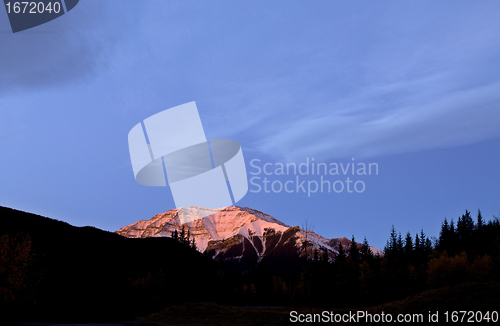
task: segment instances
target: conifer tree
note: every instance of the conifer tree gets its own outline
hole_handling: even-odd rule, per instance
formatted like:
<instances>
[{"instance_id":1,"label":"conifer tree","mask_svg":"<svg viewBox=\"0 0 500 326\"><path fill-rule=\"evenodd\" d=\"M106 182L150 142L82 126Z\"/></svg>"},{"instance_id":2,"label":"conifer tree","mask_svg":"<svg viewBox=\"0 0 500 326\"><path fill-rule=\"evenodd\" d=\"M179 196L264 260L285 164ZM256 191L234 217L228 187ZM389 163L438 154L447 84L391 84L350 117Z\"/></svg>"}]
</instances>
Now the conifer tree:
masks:
<instances>
[{"instance_id":1,"label":"conifer tree","mask_svg":"<svg viewBox=\"0 0 500 326\"><path fill-rule=\"evenodd\" d=\"M405 240L404 252L408 255L409 254L413 251L414 247L413 246L412 236L411 236L410 232L407 232Z\"/></svg>"},{"instance_id":2,"label":"conifer tree","mask_svg":"<svg viewBox=\"0 0 500 326\"><path fill-rule=\"evenodd\" d=\"M197 248L195 241L195 239L193 235L192 240L190 244L190 247L196 250Z\"/></svg>"},{"instance_id":3,"label":"conifer tree","mask_svg":"<svg viewBox=\"0 0 500 326\"><path fill-rule=\"evenodd\" d=\"M432 242L427 236L425 243L425 249L426 253L429 253L432 249Z\"/></svg>"},{"instance_id":4,"label":"conifer tree","mask_svg":"<svg viewBox=\"0 0 500 326\"><path fill-rule=\"evenodd\" d=\"M397 241L397 245L396 250L398 254L399 252L399 254L403 252L403 242L401 233L399 231Z\"/></svg>"},{"instance_id":5,"label":"conifer tree","mask_svg":"<svg viewBox=\"0 0 500 326\"><path fill-rule=\"evenodd\" d=\"M337 261L341 261L345 260L346 256L343 246L341 241L339 241L337 251L338 249Z\"/></svg>"},{"instance_id":6,"label":"conifer tree","mask_svg":"<svg viewBox=\"0 0 500 326\"><path fill-rule=\"evenodd\" d=\"M452 256L459 252L458 247L457 249L458 243L458 231L456 227L453 219L451 219L449 229L449 239L448 241L449 243L446 249L448 253L449 256Z\"/></svg>"},{"instance_id":7,"label":"conifer tree","mask_svg":"<svg viewBox=\"0 0 500 326\"><path fill-rule=\"evenodd\" d=\"M427 254L429 253L432 248L432 243L430 239L425 235L423 228L422 227L420 234L420 245L422 250Z\"/></svg>"},{"instance_id":8,"label":"conifer tree","mask_svg":"<svg viewBox=\"0 0 500 326\"><path fill-rule=\"evenodd\" d=\"M367 237L364 237L363 244L362 249L361 247L361 252L362 256L364 259L369 258L373 256L373 253L370 247L366 238Z\"/></svg>"},{"instance_id":9,"label":"conifer tree","mask_svg":"<svg viewBox=\"0 0 500 326\"><path fill-rule=\"evenodd\" d=\"M476 226L477 230L481 230L482 229L484 225L484 221L482 217L480 209L478 209L477 224Z\"/></svg>"},{"instance_id":10,"label":"conifer tree","mask_svg":"<svg viewBox=\"0 0 500 326\"><path fill-rule=\"evenodd\" d=\"M485 225L480 209L478 209L477 222L474 228L472 236L473 255L484 255L486 252L488 245L486 244L485 229Z\"/></svg>"},{"instance_id":11,"label":"conifer tree","mask_svg":"<svg viewBox=\"0 0 500 326\"><path fill-rule=\"evenodd\" d=\"M390 255L396 252L397 250L397 233L395 228L393 224L390 231L390 236L384 249L384 252L388 255Z\"/></svg>"},{"instance_id":12,"label":"conifer tree","mask_svg":"<svg viewBox=\"0 0 500 326\"><path fill-rule=\"evenodd\" d=\"M462 215L457 223L458 238L459 242L458 248L460 251L469 249L471 245L472 239L472 235L474 227L474 223L469 212L466 210L465 214Z\"/></svg>"},{"instance_id":13,"label":"conifer tree","mask_svg":"<svg viewBox=\"0 0 500 326\"><path fill-rule=\"evenodd\" d=\"M356 243L354 235L353 234L349 251L349 255L354 263L355 262L358 260L359 253L358 255L357 243Z\"/></svg>"},{"instance_id":14,"label":"conifer tree","mask_svg":"<svg viewBox=\"0 0 500 326\"><path fill-rule=\"evenodd\" d=\"M425 246L425 242L426 236L422 227L420 234L420 239L422 248L423 247Z\"/></svg>"},{"instance_id":15,"label":"conifer tree","mask_svg":"<svg viewBox=\"0 0 500 326\"><path fill-rule=\"evenodd\" d=\"M179 242L184 243L186 235L184 226L183 226L179 235Z\"/></svg>"},{"instance_id":16,"label":"conifer tree","mask_svg":"<svg viewBox=\"0 0 500 326\"><path fill-rule=\"evenodd\" d=\"M178 241L179 237L177 229L175 229L172 233L172 237L171 235L172 239L173 239L177 241Z\"/></svg>"},{"instance_id":17,"label":"conifer tree","mask_svg":"<svg viewBox=\"0 0 500 326\"><path fill-rule=\"evenodd\" d=\"M445 217L444 221L441 226L441 229L439 237L438 244L440 250L446 250L446 249L449 245L450 234L450 230L448 222L446 218Z\"/></svg>"},{"instance_id":18,"label":"conifer tree","mask_svg":"<svg viewBox=\"0 0 500 326\"><path fill-rule=\"evenodd\" d=\"M418 233L417 233L415 237L415 241L414 248L416 252L420 252L421 248L421 243Z\"/></svg>"}]
</instances>

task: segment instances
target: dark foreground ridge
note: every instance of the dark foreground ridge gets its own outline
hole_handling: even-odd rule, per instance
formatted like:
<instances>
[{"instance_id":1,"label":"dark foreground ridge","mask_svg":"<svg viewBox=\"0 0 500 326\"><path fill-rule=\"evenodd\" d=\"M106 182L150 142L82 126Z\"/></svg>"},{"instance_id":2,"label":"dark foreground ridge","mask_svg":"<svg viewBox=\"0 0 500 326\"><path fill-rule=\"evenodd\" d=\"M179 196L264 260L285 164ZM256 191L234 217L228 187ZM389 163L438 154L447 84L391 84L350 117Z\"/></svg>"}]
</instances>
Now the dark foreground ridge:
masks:
<instances>
[{"instance_id":1,"label":"dark foreground ridge","mask_svg":"<svg viewBox=\"0 0 500 326\"><path fill-rule=\"evenodd\" d=\"M310 309L302 307L274 307L230 306L211 303L192 303L171 306L158 312L139 319L139 321L147 324L184 326L191 325L211 325L224 326L237 325L241 326L262 325L294 325L290 320L290 312L295 311L299 314L321 314L325 311L340 315L364 311L372 315L381 313L390 314L395 317L399 314L421 314L425 318L422 324L426 324L429 313L439 311L439 320L444 321L444 312L461 310L486 311L498 311L500 304L500 284L493 285L482 283L466 283L461 285L449 286L434 290L428 290L401 300L365 308L361 307L345 308L316 308ZM376 323L363 322L364 325L380 325L380 322ZM345 322L339 322L334 325L345 325ZM299 323L303 325L310 325L310 323Z\"/></svg>"},{"instance_id":2,"label":"dark foreground ridge","mask_svg":"<svg viewBox=\"0 0 500 326\"><path fill-rule=\"evenodd\" d=\"M208 257L169 238L128 239L116 234L91 227L75 227L60 221L4 207L0 208L0 324L14 320L30 321L77 322L128 320L160 309L171 304L195 300L219 300L226 295L224 283L225 273L221 266Z\"/></svg>"}]
</instances>

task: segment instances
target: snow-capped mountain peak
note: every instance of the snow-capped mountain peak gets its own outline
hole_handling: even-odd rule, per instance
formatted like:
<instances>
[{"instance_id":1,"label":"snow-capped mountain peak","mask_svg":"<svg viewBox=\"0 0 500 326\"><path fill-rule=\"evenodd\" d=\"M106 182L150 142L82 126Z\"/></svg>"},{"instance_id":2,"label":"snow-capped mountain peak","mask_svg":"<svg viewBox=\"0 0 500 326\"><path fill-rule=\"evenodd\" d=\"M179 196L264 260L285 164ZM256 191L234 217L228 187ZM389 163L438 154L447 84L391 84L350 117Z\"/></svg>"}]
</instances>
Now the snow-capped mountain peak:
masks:
<instances>
[{"instance_id":1,"label":"snow-capped mountain peak","mask_svg":"<svg viewBox=\"0 0 500 326\"><path fill-rule=\"evenodd\" d=\"M184 208L174 209L156 215L149 220L141 220L128 226L121 227L116 233L126 237L135 238L158 237L171 237L176 229L179 234L183 228L190 238L194 238L197 250L207 253L217 260L240 260L244 257L249 257L257 263L261 261L267 254L294 255L298 257L311 257L315 254L322 255L326 253L331 261L336 257L339 240L347 250L350 245L350 240L343 238L327 239L310 230L303 229L297 226L292 227L265 213L246 207L233 206L220 209L201 208L207 216L203 217L198 216L200 208ZM371 247L374 254L384 254L381 250Z\"/></svg>"}]
</instances>

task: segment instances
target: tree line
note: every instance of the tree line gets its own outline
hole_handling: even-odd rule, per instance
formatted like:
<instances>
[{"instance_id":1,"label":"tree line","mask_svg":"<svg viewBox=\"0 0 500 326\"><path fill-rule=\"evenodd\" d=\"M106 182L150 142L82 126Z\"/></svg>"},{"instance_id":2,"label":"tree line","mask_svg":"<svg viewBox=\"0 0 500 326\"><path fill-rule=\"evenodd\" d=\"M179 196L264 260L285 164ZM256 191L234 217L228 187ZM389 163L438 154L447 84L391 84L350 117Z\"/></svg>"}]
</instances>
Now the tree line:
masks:
<instances>
[{"instance_id":1,"label":"tree line","mask_svg":"<svg viewBox=\"0 0 500 326\"><path fill-rule=\"evenodd\" d=\"M180 243L196 250L197 249L194 236L192 238L189 230L185 231L185 227L184 225L179 233L176 228L175 230L171 232L171 238L179 242Z\"/></svg>"},{"instance_id":2,"label":"tree line","mask_svg":"<svg viewBox=\"0 0 500 326\"><path fill-rule=\"evenodd\" d=\"M472 219L470 211L466 211L456 222L444 219L439 237L431 241L423 230L413 236L409 231L404 237L392 225L383 256L373 255L366 238L358 244L353 236L349 245L337 244L335 259L331 259L326 251L320 254L316 251L311 259L302 261L303 266L300 272L291 273L285 266L281 272L273 273L263 264L259 265L246 278L239 292L247 303L264 304L288 304L312 306L363 306L400 299L425 290L469 282L500 282L500 224L498 218L485 222L479 210L476 221ZM308 246L307 240L303 245Z\"/></svg>"}]
</instances>

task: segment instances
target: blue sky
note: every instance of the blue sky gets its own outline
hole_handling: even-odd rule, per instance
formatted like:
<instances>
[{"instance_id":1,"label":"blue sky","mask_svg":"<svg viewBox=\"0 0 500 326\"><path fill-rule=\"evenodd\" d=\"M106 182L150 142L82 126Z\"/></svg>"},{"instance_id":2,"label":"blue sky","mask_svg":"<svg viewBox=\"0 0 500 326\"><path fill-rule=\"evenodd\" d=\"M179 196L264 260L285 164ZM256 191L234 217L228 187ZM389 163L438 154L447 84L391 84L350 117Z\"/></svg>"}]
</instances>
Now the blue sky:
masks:
<instances>
[{"instance_id":1,"label":"blue sky","mask_svg":"<svg viewBox=\"0 0 500 326\"><path fill-rule=\"evenodd\" d=\"M63 220L75 225L92 225L110 231L175 207L169 188L144 187L134 182L126 135L136 123L162 110L196 100L207 138L226 138L240 141L249 172L254 171L249 163L253 158L270 163L303 162L308 158L327 163L377 162L380 174L358 178L367 184L364 193L319 193L309 196L303 193L249 193L237 204L261 210L291 225L314 224L313 230L326 237L355 236L360 241L365 235L371 244L383 248L392 224L402 232L418 233L422 227L429 236L437 236L442 218L456 218L469 208L475 215L479 207L487 220L500 213L500 64L500 3L496 1L412 1L345 2L341 1L219 1L215 2L173 1L82 0L69 14L29 30L12 35L5 11L0 12L0 205L11 207Z\"/></svg>"}]
</instances>

